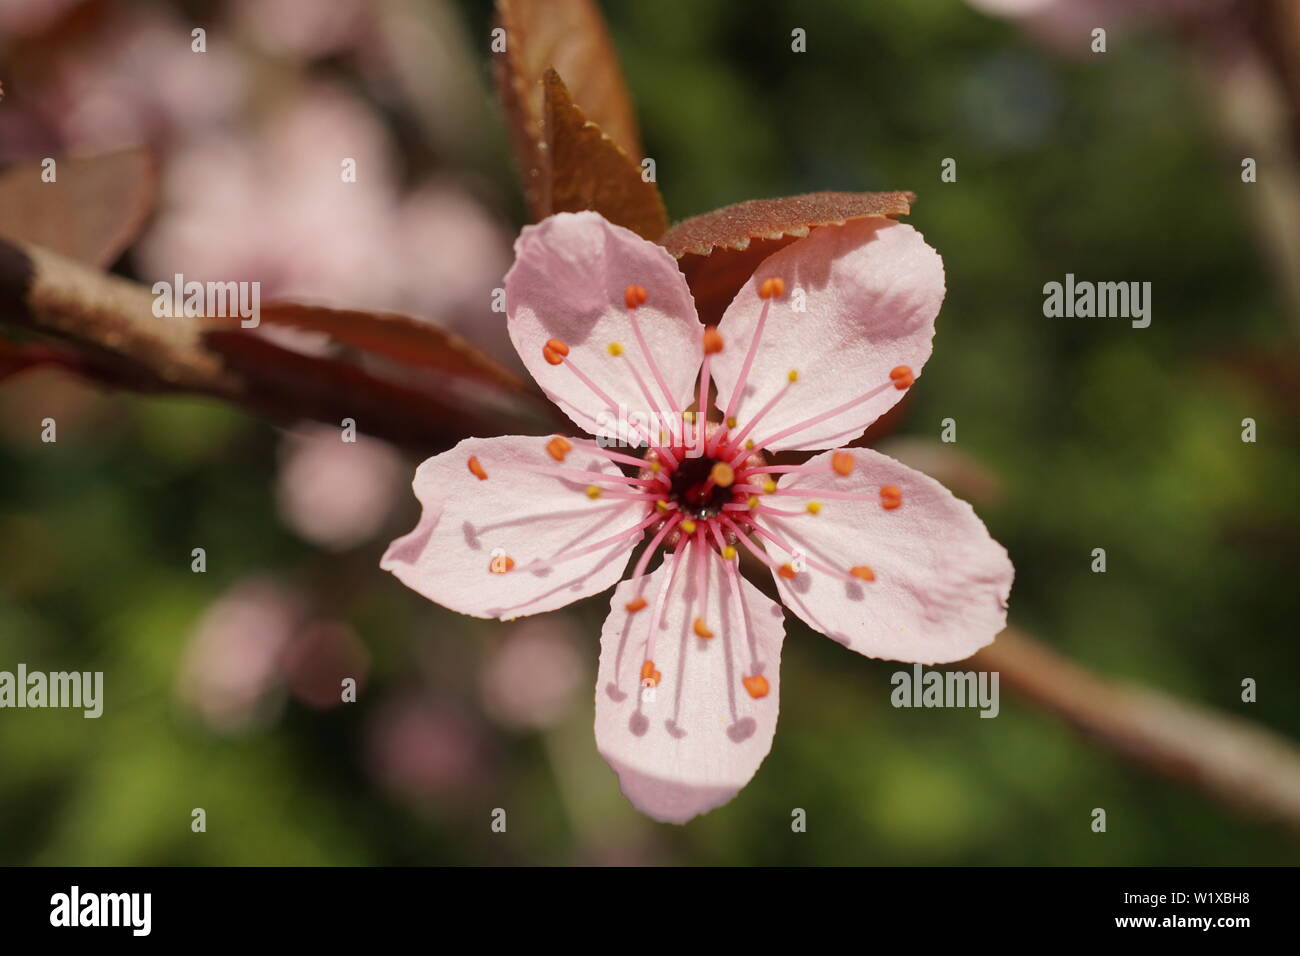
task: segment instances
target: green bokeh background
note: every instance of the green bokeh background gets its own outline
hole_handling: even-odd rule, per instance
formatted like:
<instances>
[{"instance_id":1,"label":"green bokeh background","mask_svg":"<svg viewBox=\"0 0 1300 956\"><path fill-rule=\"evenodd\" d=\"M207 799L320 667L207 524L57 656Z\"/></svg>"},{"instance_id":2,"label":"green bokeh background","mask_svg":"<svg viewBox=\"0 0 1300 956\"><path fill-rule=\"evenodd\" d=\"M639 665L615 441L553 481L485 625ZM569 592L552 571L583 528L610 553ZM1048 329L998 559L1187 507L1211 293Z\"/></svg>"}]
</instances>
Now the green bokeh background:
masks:
<instances>
[{"instance_id":1,"label":"green bokeh background","mask_svg":"<svg viewBox=\"0 0 1300 956\"><path fill-rule=\"evenodd\" d=\"M507 733L482 717L476 673L509 626L465 619L429 604L377 569L381 539L342 555L322 555L282 526L274 502L278 432L265 422L204 401L99 396L89 425L61 430L56 446L11 437L43 416L25 406L5 405L5 415L32 414L0 437L0 668L104 670L108 707L97 722L66 711L0 711L0 864L430 864L621 862L709 864L1294 864L1296 845L1277 828L1240 818L1196 793L1132 767L1005 690L996 721L958 710L894 710L889 704L891 663L860 659L788 617L780 724L771 755L735 802L682 828L655 825L628 807L595 750L586 688L563 723L545 733ZM949 284L933 355L898 432L937 439L942 418L956 418L959 448L1001 479L1003 495L978 511L1017 564L1012 621L1087 666L1300 736L1295 570L1300 549L1295 408L1246 359L1294 354L1296 325L1273 275L1240 178L1240 156L1216 128L1199 53L1172 32L1139 26L1112 32L1105 56L1066 56L955 0L897 3L655 2L605 4L670 215L678 219L736 201L823 189L916 191L912 222L943 255ZM179 707L173 688L187 637L205 608L237 579L269 573L319 593L356 631L372 656L372 675L359 703L322 714L291 702L271 726L236 736L214 736ZM489 770L474 782L416 801L393 799L366 770L367 714L400 687L449 703L478 727ZM1153 283L1153 324L1139 331L1120 320L1043 318L1041 286L1065 276ZM522 214L487 76L487 5L458 8L478 70L490 176L504 202ZM577 605L592 677L605 595ZM189 551L206 546L209 572L190 573ZM807 29L808 53L790 53L789 30ZM190 832L190 808L207 809L208 833ZM1107 549L1108 573L1089 572L1092 548ZM1259 681L1258 703L1240 702L1242 678ZM489 830L493 807L508 809L508 833ZM807 833L790 832L793 807L808 811ZM1092 808L1107 809L1107 833L1090 831ZM957 183L939 181L944 157L957 159ZM415 519L411 501L388 529L397 534ZM1258 421L1258 443L1240 441L1244 417Z\"/></svg>"}]
</instances>

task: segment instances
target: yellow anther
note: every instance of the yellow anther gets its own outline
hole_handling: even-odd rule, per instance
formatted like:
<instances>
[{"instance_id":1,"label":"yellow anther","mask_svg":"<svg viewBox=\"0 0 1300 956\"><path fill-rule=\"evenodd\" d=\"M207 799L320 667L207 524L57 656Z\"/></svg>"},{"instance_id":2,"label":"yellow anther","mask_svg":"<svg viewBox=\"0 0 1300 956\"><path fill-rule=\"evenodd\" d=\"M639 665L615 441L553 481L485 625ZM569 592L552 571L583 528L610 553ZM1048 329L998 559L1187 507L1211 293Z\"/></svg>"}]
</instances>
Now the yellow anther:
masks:
<instances>
[{"instance_id":1,"label":"yellow anther","mask_svg":"<svg viewBox=\"0 0 1300 956\"><path fill-rule=\"evenodd\" d=\"M669 510L669 506L667 502L663 500L656 501L656 509L661 513L665 513Z\"/></svg>"},{"instance_id":2,"label":"yellow anther","mask_svg":"<svg viewBox=\"0 0 1300 956\"><path fill-rule=\"evenodd\" d=\"M649 465L649 469L654 473L658 473L661 471L662 467L661 463L658 461L652 461Z\"/></svg>"},{"instance_id":3,"label":"yellow anther","mask_svg":"<svg viewBox=\"0 0 1300 956\"><path fill-rule=\"evenodd\" d=\"M697 525L692 519L687 519L682 521L680 526L683 532L688 534L692 534L696 531Z\"/></svg>"},{"instance_id":4,"label":"yellow anther","mask_svg":"<svg viewBox=\"0 0 1300 956\"><path fill-rule=\"evenodd\" d=\"M769 478L764 482L763 487L764 493L770 495L774 493L777 489L777 482Z\"/></svg>"},{"instance_id":5,"label":"yellow anther","mask_svg":"<svg viewBox=\"0 0 1300 956\"><path fill-rule=\"evenodd\" d=\"M760 504L760 499L756 496L750 496L747 500L748 507L752 510L758 508Z\"/></svg>"},{"instance_id":6,"label":"yellow anther","mask_svg":"<svg viewBox=\"0 0 1300 956\"><path fill-rule=\"evenodd\" d=\"M726 545L721 549L721 554L724 559L729 561L735 559L737 555L737 552L735 547L731 545Z\"/></svg>"},{"instance_id":7,"label":"yellow anther","mask_svg":"<svg viewBox=\"0 0 1300 956\"><path fill-rule=\"evenodd\" d=\"M736 417L732 416L726 417L726 424L728 428L735 428L737 423Z\"/></svg>"},{"instance_id":8,"label":"yellow anther","mask_svg":"<svg viewBox=\"0 0 1300 956\"><path fill-rule=\"evenodd\" d=\"M719 487L725 488L729 487L734 483L735 477L734 469L726 462L719 461L714 464L711 470L710 475L711 480Z\"/></svg>"},{"instance_id":9,"label":"yellow anther","mask_svg":"<svg viewBox=\"0 0 1300 956\"><path fill-rule=\"evenodd\" d=\"M746 439L744 446L747 450L751 450L755 447L753 439Z\"/></svg>"},{"instance_id":10,"label":"yellow anther","mask_svg":"<svg viewBox=\"0 0 1300 956\"><path fill-rule=\"evenodd\" d=\"M790 383L794 383L798 381L799 375L798 371L792 368L788 373L788 380Z\"/></svg>"},{"instance_id":11,"label":"yellow anther","mask_svg":"<svg viewBox=\"0 0 1300 956\"><path fill-rule=\"evenodd\" d=\"M598 485L589 485L586 489L586 494L588 498L594 500L599 498L603 490Z\"/></svg>"},{"instance_id":12,"label":"yellow anther","mask_svg":"<svg viewBox=\"0 0 1300 956\"><path fill-rule=\"evenodd\" d=\"M608 353L612 356L620 356L623 352L623 346L617 342L611 342L607 347Z\"/></svg>"},{"instance_id":13,"label":"yellow anther","mask_svg":"<svg viewBox=\"0 0 1300 956\"><path fill-rule=\"evenodd\" d=\"M807 512L814 515L818 514L821 510L821 505L819 501L809 501L806 507Z\"/></svg>"}]
</instances>

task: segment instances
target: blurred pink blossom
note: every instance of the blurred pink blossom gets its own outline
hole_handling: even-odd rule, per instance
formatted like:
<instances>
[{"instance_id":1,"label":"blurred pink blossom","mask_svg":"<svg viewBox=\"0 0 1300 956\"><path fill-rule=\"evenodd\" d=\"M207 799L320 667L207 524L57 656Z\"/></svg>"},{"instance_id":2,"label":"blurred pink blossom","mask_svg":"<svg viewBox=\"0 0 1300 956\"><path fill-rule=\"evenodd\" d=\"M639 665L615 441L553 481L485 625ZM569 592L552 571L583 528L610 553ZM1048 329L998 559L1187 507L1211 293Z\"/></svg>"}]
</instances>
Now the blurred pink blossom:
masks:
<instances>
[{"instance_id":1,"label":"blurred pink blossom","mask_svg":"<svg viewBox=\"0 0 1300 956\"><path fill-rule=\"evenodd\" d=\"M325 56L352 46L369 23L367 4L362 0L234 0L232 7L235 20L251 40L272 54L310 58Z\"/></svg>"},{"instance_id":2,"label":"blurred pink blossom","mask_svg":"<svg viewBox=\"0 0 1300 956\"><path fill-rule=\"evenodd\" d=\"M544 729L559 723L572 705L576 692L589 680L584 660L577 648L575 629L568 617L556 615L529 619L512 627L507 635L493 650L482 672L481 687L485 711L500 724L509 728Z\"/></svg>"},{"instance_id":3,"label":"blurred pink blossom","mask_svg":"<svg viewBox=\"0 0 1300 956\"><path fill-rule=\"evenodd\" d=\"M190 28L156 6L138 5L116 8L92 38L60 49L46 82L30 92L39 111L52 123L67 148L95 151L161 140L211 129L237 112L244 100L244 74L239 55L223 43L209 42L205 53L193 51Z\"/></svg>"},{"instance_id":4,"label":"blurred pink blossom","mask_svg":"<svg viewBox=\"0 0 1300 956\"><path fill-rule=\"evenodd\" d=\"M279 515L289 527L310 543L332 550L346 550L367 541L382 528L404 480L406 470L401 456L386 443L358 434L356 442L344 442L341 429L308 423L284 437L277 486Z\"/></svg>"},{"instance_id":5,"label":"blurred pink blossom","mask_svg":"<svg viewBox=\"0 0 1300 956\"><path fill-rule=\"evenodd\" d=\"M460 713L441 704L413 696L403 696L386 701L372 718L367 737L367 759L371 772L380 784L400 798L414 800L472 789L485 777L484 743L480 730Z\"/></svg>"},{"instance_id":6,"label":"blurred pink blossom","mask_svg":"<svg viewBox=\"0 0 1300 956\"><path fill-rule=\"evenodd\" d=\"M295 698L310 707L320 710L332 709L343 703L343 681L350 678L354 681L358 699L369 672L369 653L350 628L338 621L315 621L299 630L283 649L280 660L281 673Z\"/></svg>"},{"instance_id":7,"label":"blurred pink blossom","mask_svg":"<svg viewBox=\"0 0 1300 956\"><path fill-rule=\"evenodd\" d=\"M209 727L219 732L233 732L270 722L281 703L279 671L280 657L296 629L303 606L298 596L278 583L263 578L246 578L232 587L204 612L185 650L176 685L177 696Z\"/></svg>"},{"instance_id":8,"label":"blurred pink blossom","mask_svg":"<svg viewBox=\"0 0 1300 956\"><path fill-rule=\"evenodd\" d=\"M449 324L471 309L476 319L490 314L491 290L499 284L509 257L509 239L501 224L464 190L448 181L430 180L405 195L399 187L395 147L383 125L364 103L341 88L320 83L280 112L259 131L229 132L182 146L164 174L162 207L156 224L137 249L143 273L152 277L181 273L199 280L260 280L263 303L277 297L344 307L401 311ZM343 162L355 159L356 182L342 181ZM496 323L504 343L504 320Z\"/></svg>"}]
</instances>

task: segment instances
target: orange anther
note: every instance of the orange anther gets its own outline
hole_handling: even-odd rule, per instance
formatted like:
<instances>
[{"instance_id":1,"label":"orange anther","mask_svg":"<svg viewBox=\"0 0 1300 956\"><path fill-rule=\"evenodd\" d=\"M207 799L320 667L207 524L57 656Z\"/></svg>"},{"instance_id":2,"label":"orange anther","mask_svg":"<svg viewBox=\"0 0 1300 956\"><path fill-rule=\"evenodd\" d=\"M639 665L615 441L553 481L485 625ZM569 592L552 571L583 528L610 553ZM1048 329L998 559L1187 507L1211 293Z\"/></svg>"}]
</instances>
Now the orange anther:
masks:
<instances>
[{"instance_id":1,"label":"orange anther","mask_svg":"<svg viewBox=\"0 0 1300 956\"><path fill-rule=\"evenodd\" d=\"M695 634L701 638L707 639L712 637L713 633L706 625L703 619L697 617L693 623L693 629Z\"/></svg>"},{"instance_id":2,"label":"orange anther","mask_svg":"<svg viewBox=\"0 0 1300 956\"><path fill-rule=\"evenodd\" d=\"M784 293L784 284L783 279L776 277L765 278L760 285L759 292L760 299L768 299L778 298Z\"/></svg>"},{"instance_id":3,"label":"orange anther","mask_svg":"<svg viewBox=\"0 0 1300 956\"><path fill-rule=\"evenodd\" d=\"M468 469L470 473L480 480L487 480L488 475L476 456L470 456L467 463Z\"/></svg>"},{"instance_id":4,"label":"orange anther","mask_svg":"<svg viewBox=\"0 0 1300 956\"><path fill-rule=\"evenodd\" d=\"M787 562L778 568L778 573L783 579L792 580L796 578L798 574L793 565Z\"/></svg>"},{"instance_id":5,"label":"orange anther","mask_svg":"<svg viewBox=\"0 0 1300 956\"><path fill-rule=\"evenodd\" d=\"M713 466L710 472L710 478L718 487L727 488L734 484L735 476L734 470L730 464L722 461L717 461Z\"/></svg>"},{"instance_id":6,"label":"orange anther","mask_svg":"<svg viewBox=\"0 0 1300 956\"><path fill-rule=\"evenodd\" d=\"M492 558L489 564L489 572L496 574L505 574L514 568L515 564L514 560L507 555L503 554L496 554Z\"/></svg>"},{"instance_id":7,"label":"orange anther","mask_svg":"<svg viewBox=\"0 0 1300 956\"><path fill-rule=\"evenodd\" d=\"M902 504L902 491L896 486L882 486L880 490L880 495L882 507L889 511L897 508Z\"/></svg>"},{"instance_id":8,"label":"orange anther","mask_svg":"<svg viewBox=\"0 0 1300 956\"><path fill-rule=\"evenodd\" d=\"M706 354L715 354L721 352L724 347L724 342L723 338L716 327L710 326L705 329L703 336L703 349Z\"/></svg>"},{"instance_id":9,"label":"orange anther","mask_svg":"<svg viewBox=\"0 0 1300 956\"><path fill-rule=\"evenodd\" d=\"M643 304L647 301L647 290L642 286L634 284L629 284L625 290L625 302L628 308L634 309Z\"/></svg>"},{"instance_id":10,"label":"orange anther","mask_svg":"<svg viewBox=\"0 0 1300 956\"><path fill-rule=\"evenodd\" d=\"M846 476L852 473L856 461L850 453L842 451L837 451L832 454L831 464L833 471L842 476Z\"/></svg>"},{"instance_id":11,"label":"orange anther","mask_svg":"<svg viewBox=\"0 0 1300 956\"><path fill-rule=\"evenodd\" d=\"M770 687L766 678L761 675L756 675L742 678L742 683L751 697L755 699L760 699L766 696L770 691Z\"/></svg>"},{"instance_id":12,"label":"orange anther","mask_svg":"<svg viewBox=\"0 0 1300 956\"><path fill-rule=\"evenodd\" d=\"M630 613L635 613L647 606L647 601L643 596L638 596L625 604L625 609Z\"/></svg>"},{"instance_id":13,"label":"orange anther","mask_svg":"<svg viewBox=\"0 0 1300 956\"><path fill-rule=\"evenodd\" d=\"M546 449L552 458L560 462L564 461L567 455L571 451L572 447L570 442L561 436L555 436L546 444Z\"/></svg>"},{"instance_id":14,"label":"orange anther","mask_svg":"<svg viewBox=\"0 0 1300 956\"><path fill-rule=\"evenodd\" d=\"M874 581L876 576L873 570L867 566L856 566L851 568L849 573L854 577L864 581Z\"/></svg>"},{"instance_id":15,"label":"orange anther","mask_svg":"<svg viewBox=\"0 0 1300 956\"><path fill-rule=\"evenodd\" d=\"M911 386L914 382L914 377L912 369L908 366L903 365L893 368L889 374L891 380L897 389L902 390Z\"/></svg>"},{"instance_id":16,"label":"orange anther","mask_svg":"<svg viewBox=\"0 0 1300 956\"><path fill-rule=\"evenodd\" d=\"M548 348L562 356L567 356L570 350L567 344L561 340L555 338L551 338L545 343L544 348Z\"/></svg>"},{"instance_id":17,"label":"orange anther","mask_svg":"<svg viewBox=\"0 0 1300 956\"><path fill-rule=\"evenodd\" d=\"M653 686L657 686L660 682L662 675L654 666L654 662L650 660L645 660L641 669L641 680L643 685Z\"/></svg>"},{"instance_id":18,"label":"orange anther","mask_svg":"<svg viewBox=\"0 0 1300 956\"><path fill-rule=\"evenodd\" d=\"M564 353L559 352L548 345L543 347L542 352L545 361L554 366L558 366L564 362Z\"/></svg>"}]
</instances>

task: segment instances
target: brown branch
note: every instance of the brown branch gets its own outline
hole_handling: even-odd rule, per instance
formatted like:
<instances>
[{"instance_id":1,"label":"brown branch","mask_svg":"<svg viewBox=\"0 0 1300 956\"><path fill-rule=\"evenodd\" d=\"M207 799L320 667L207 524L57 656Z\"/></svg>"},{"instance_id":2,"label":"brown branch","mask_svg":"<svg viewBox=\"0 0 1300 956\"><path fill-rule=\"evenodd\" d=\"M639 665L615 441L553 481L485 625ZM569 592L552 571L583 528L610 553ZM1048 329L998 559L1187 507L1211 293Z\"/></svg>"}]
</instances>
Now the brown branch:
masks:
<instances>
[{"instance_id":1,"label":"brown branch","mask_svg":"<svg viewBox=\"0 0 1300 956\"><path fill-rule=\"evenodd\" d=\"M76 355L80 361L57 363L95 380L139 392L180 392L214 397L286 423L305 418L337 425L345 416L355 419L359 429L424 453L441 449L468 435L488 435L511 431L544 432L555 423L548 408L514 376L451 332L402 316L270 304L262 309L264 325L272 314L284 319L282 326L318 337L320 347L299 352L257 331L241 329L238 320L154 315L154 294L144 285L116 277L31 243L0 240L0 328L7 324L60 342L62 350L44 355Z\"/></svg>"},{"instance_id":2,"label":"brown branch","mask_svg":"<svg viewBox=\"0 0 1300 956\"><path fill-rule=\"evenodd\" d=\"M1149 769L1178 782L1192 786L1237 810L1300 830L1300 756L1291 741L1245 719L1188 703L1144 686L1102 678L1023 633L1009 627L994 643L963 664L1001 673L999 678L1028 700L1060 716L1098 742Z\"/></svg>"}]
</instances>

